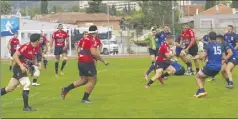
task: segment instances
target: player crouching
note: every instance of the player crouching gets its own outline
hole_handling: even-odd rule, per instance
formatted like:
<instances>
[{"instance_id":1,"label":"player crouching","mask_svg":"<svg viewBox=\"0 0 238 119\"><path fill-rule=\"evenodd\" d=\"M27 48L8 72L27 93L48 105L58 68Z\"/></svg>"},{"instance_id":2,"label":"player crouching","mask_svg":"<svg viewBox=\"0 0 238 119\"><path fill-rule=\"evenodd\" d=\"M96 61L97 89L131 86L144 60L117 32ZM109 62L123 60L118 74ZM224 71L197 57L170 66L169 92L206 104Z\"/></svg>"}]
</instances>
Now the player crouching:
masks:
<instances>
[{"instance_id":1,"label":"player crouching","mask_svg":"<svg viewBox=\"0 0 238 119\"><path fill-rule=\"evenodd\" d=\"M196 80L198 88L198 89L194 97L198 98L203 97L205 97L207 94L204 88L205 83L205 79L208 77L212 77L217 75L220 71L222 66L222 57L224 49L223 45L221 43L217 43L216 40L217 39L218 39L215 32L210 32L209 35L211 42L208 43L206 49L205 47L205 52L202 53L202 54L195 56L195 59L199 59L201 60L206 58L206 56L208 61L206 64L196 75Z\"/></svg>"},{"instance_id":2,"label":"player crouching","mask_svg":"<svg viewBox=\"0 0 238 119\"><path fill-rule=\"evenodd\" d=\"M10 92L12 92L20 83L23 87L23 91L22 94L24 106L23 111L33 111L35 110L31 108L28 103L29 93L31 83L29 78L27 74L27 71L30 70L31 65L36 64L36 55L39 49L38 45L39 45L40 34L32 34L30 37L30 43L23 45L14 53L13 58L13 59L16 63L13 68L13 76L6 87L1 89L1 96L2 96Z\"/></svg>"},{"instance_id":3,"label":"player crouching","mask_svg":"<svg viewBox=\"0 0 238 119\"><path fill-rule=\"evenodd\" d=\"M156 60L155 66L156 70L156 73L154 77L152 77L146 86L146 88L149 88L151 84L153 84L155 80L161 77L163 73L163 71L167 69L170 70L172 69L169 69L170 63L170 59L176 54L172 54L168 51L170 51L170 47L169 46L173 44L174 37L172 35L168 35L165 42L162 44L158 51L158 56Z\"/></svg>"}]
</instances>

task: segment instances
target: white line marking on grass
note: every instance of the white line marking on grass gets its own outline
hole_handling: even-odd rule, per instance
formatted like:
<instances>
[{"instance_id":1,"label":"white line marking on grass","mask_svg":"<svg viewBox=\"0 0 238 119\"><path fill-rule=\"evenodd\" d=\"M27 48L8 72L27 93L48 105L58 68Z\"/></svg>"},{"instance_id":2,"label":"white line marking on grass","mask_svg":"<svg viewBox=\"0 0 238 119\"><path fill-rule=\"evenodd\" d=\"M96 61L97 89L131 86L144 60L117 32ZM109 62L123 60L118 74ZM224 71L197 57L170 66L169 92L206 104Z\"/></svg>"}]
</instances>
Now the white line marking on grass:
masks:
<instances>
[{"instance_id":1,"label":"white line marking on grass","mask_svg":"<svg viewBox=\"0 0 238 119\"><path fill-rule=\"evenodd\" d=\"M1 105L4 106L11 104L20 100L22 100L22 98L16 98L16 99L7 103L4 103ZM30 95L29 98L33 97L40 94L41 93L37 93ZM1 101L3 102L3 100Z\"/></svg>"}]
</instances>

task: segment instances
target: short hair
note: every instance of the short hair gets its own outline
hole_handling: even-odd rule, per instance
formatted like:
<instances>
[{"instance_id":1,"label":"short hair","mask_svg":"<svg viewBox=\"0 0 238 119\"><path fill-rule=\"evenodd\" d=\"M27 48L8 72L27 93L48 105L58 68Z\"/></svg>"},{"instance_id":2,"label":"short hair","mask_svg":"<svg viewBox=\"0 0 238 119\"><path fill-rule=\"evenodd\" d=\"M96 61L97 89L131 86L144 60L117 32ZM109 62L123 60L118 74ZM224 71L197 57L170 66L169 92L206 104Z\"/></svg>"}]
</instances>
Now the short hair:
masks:
<instances>
[{"instance_id":1,"label":"short hair","mask_svg":"<svg viewBox=\"0 0 238 119\"><path fill-rule=\"evenodd\" d=\"M89 28L89 33L92 32L90 33L97 31L98 29L96 25L91 25Z\"/></svg>"},{"instance_id":2,"label":"short hair","mask_svg":"<svg viewBox=\"0 0 238 119\"><path fill-rule=\"evenodd\" d=\"M229 28L230 26L233 30L233 25L228 25Z\"/></svg>"},{"instance_id":3,"label":"short hair","mask_svg":"<svg viewBox=\"0 0 238 119\"><path fill-rule=\"evenodd\" d=\"M30 37L30 42L34 42L33 43L40 40L41 36L39 33L33 33Z\"/></svg>"},{"instance_id":4,"label":"short hair","mask_svg":"<svg viewBox=\"0 0 238 119\"><path fill-rule=\"evenodd\" d=\"M219 39L223 41L224 40L224 36L222 35L217 35L216 38Z\"/></svg>"},{"instance_id":5,"label":"short hair","mask_svg":"<svg viewBox=\"0 0 238 119\"><path fill-rule=\"evenodd\" d=\"M58 28L60 26L63 26L63 24L58 24Z\"/></svg>"},{"instance_id":6,"label":"short hair","mask_svg":"<svg viewBox=\"0 0 238 119\"><path fill-rule=\"evenodd\" d=\"M216 32L212 31L209 33L209 38L212 40L216 40L217 34L216 36Z\"/></svg>"},{"instance_id":7,"label":"short hair","mask_svg":"<svg viewBox=\"0 0 238 119\"><path fill-rule=\"evenodd\" d=\"M169 35L165 38L168 39L173 39L175 37L173 35Z\"/></svg>"}]
</instances>

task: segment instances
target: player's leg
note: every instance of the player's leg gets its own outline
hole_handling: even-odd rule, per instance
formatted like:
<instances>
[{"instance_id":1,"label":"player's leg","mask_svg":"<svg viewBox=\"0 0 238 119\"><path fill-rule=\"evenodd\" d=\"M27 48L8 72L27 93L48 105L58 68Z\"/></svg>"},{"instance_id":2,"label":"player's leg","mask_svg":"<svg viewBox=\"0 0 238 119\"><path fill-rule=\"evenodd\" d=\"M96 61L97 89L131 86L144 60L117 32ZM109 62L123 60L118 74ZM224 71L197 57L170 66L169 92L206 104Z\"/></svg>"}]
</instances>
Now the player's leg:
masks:
<instances>
[{"instance_id":1,"label":"player's leg","mask_svg":"<svg viewBox=\"0 0 238 119\"><path fill-rule=\"evenodd\" d=\"M185 68L183 67L181 67L181 69L177 71L176 71L174 75L179 76L181 76L185 74Z\"/></svg>"},{"instance_id":2,"label":"player's leg","mask_svg":"<svg viewBox=\"0 0 238 119\"><path fill-rule=\"evenodd\" d=\"M57 77L58 75L58 69L59 65L60 57L61 52L59 47L55 47L54 53L56 61L55 62L55 71Z\"/></svg>"},{"instance_id":3,"label":"player's leg","mask_svg":"<svg viewBox=\"0 0 238 119\"><path fill-rule=\"evenodd\" d=\"M62 55L63 59L61 67L61 73L60 71L61 75L64 75L63 71L65 66L66 66L67 60L67 53L64 52Z\"/></svg>"},{"instance_id":4,"label":"player's leg","mask_svg":"<svg viewBox=\"0 0 238 119\"><path fill-rule=\"evenodd\" d=\"M189 50L189 54L193 56L194 58L198 53L198 47L199 46L196 45L192 46ZM200 60L199 59L195 59L194 61L196 69L196 74L199 70L199 62Z\"/></svg>"},{"instance_id":5,"label":"player's leg","mask_svg":"<svg viewBox=\"0 0 238 119\"><path fill-rule=\"evenodd\" d=\"M155 70L155 65L156 55L155 51L156 53L156 51L150 48L149 47L150 58L151 56L151 61L152 61L150 66L148 70L146 71L145 75L145 79L148 80L148 76L151 72L151 71Z\"/></svg>"},{"instance_id":6,"label":"player's leg","mask_svg":"<svg viewBox=\"0 0 238 119\"><path fill-rule=\"evenodd\" d=\"M13 91L19 84L20 83L17 79L13 78L11 78L11 79L6 87L1 89L1 96L2 96L8 93Z\"/></svg>"},{"instance_id":7,"label":"player's leg","mask_svg":"<svg viewBox=\"0 0 238 119\"><path fill-rule=\"evenodd\" d=\"M180 54L180 58L187 66L187 70L186 74L191 75L192 71L193 73L192 66L192 61L191 63L190 59L186 58L186 53L182 50Z\"/></svg>"},{"instance_id":8,"label":"player's leg","mask_svg":"<svg viewBox=\"0 0 238 119\"><path fill-rule=\"evenodd\" d=\"M33 65L31 68L32 71L31 71L33 79L32 86L38 86L41 84L37 83L37 81L40 75L40 71L38 67Z\"/></svg>"},{"instance_id":9,"label":"player's leg","mask_svg":"<svg viewBox=\"0 0 238 119\"><path fill-rule=\"evenodd\" d=\"M197 98L206 96L207 94L205 91L204 86L205 82L205 78L208 76L203 72L207 72L209 71L205 68L207 67L205 67L197 73L195 77L196 78L196 82L198 87L198 89L195 95L194 96L194 97L198 97Z\"/></svg>"},{"instance_id":10,"label":"player's leg","mask_svg":"<svg viewBox=\"0 0 238 119\"><path fill-rule=\"evenodd\" d=\"M152 85L156 79L160 78L163 72L163 68L158 68L160 69L156 69L156 73L155 74L149 81L146 86L146 88L149 88L151 84Z\"/></svg>"},{"instance_id":11,"label":"player's leg","mask_svg":"<svg viewBox=\"0 0 238 119\"><path fill-rule=\"evenodd\" d=\"M45 55L47 54L43 53L43 57L42 55L43 59L44 68L47 69L48 60L47 59Z\"/></svg>"},{"instance_id":12,"label":"player's leg","mask_svg":"<svg viewBox=\"0 0 238 119\"><path fill-rule=\"evenodd\" d=\"M232 77L232 71L236 64L235 65L235 61L232 61L228 62L228 63L225 70L228 77L228 79L229 81L227 86L226 87L230 89L234 87L234 85Z\"/></svg>"},{"instance_id":13,"label":"player's leg","mask_svg":"<svg viewBox=\"0 0 238 119\"><path fill-rule=\"evenodd\" d=\"M10 60L11 59L9 67L10 72L11 71L14 63L13 58L13 54L14 56L15 51L11 51L10 55L11 54Z\"/></svg>"},{"instance_id":14,"label":"player's leg","mask_svg":"<svg viewBox=\"0 0 238 119\"><path fill-rule=\"evenodd\" d=\"M161 83L161 80L163 80L167 79L168 76L175 74L176 70L172 65L170 65L161 76L159 79Z\"/></svg>"},{"instance_id":15,"label":"player's leg","mask_svg":"<svg viewBox=\"0 0 238 119\"><path fill-rule=\"evenodd\" d=\"M221 71L221 73L224 79L226 80L228 86L229 83L229 79L228 76L226 72L226 68L227 64L225 62L222 66Z\"/></svg>"}]
</instances>

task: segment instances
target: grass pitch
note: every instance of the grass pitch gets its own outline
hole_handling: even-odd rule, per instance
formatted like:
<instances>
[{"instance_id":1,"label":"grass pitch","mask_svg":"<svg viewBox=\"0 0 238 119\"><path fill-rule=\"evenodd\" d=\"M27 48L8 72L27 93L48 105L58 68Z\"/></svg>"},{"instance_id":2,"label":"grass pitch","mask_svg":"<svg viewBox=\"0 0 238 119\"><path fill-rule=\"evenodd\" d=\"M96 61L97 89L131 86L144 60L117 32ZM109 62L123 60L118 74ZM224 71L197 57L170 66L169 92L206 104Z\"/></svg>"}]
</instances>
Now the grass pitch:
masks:
<instances>
[{"instance_id":1,"label":"grass pitch","mask_svg":"<svg viewBox=\"0 0 238 119\"><path fill-rule=\"evenodd\" d=\"M144 72L146 71L150 64L149 58L113 58L108 60L111 64L106 67L101 64L103 63L98 63L98 82L90 97L92 104L84 104L80 103L85 87L81 87L73 90L67 95L66 100L61 100L60 95L61 87L69 84L78 79L77 60L70 60L66 66L65 71L65 75L58 78L55 77L54 72L54 62L50 60L48 70L42 70L40 78L38 80L42 85L38 87L31 87L30 94L29 104L38 111L34 112L23 112L22 109L23 105L21 93L23 88L18 88L13 92L1 97L1 114L2 118L65 118L114 118L118 117L123 118L129 118L133 117L138 118L147 118L151 117L162 118L173 118L177 117L184 118L192 117L205 118L215 118L238 117L238 88L230 89L225 88L225 82L219 74L216 78L217 80L213 82L206 82L205 88L208 94L207 98L199 99L193 98L193 94L196 92L197 88L194 76L182 76L178 77L174 76L169 77L169 79L165 81L165 85L161 85L158 81L153 84L149 90L145 88ZM1 67L1 87L6 86L12 74L8 69L8 62L2 62ZM235 86L238 86L238 67L233 72Z\"/></svg>"}]
</instances>

